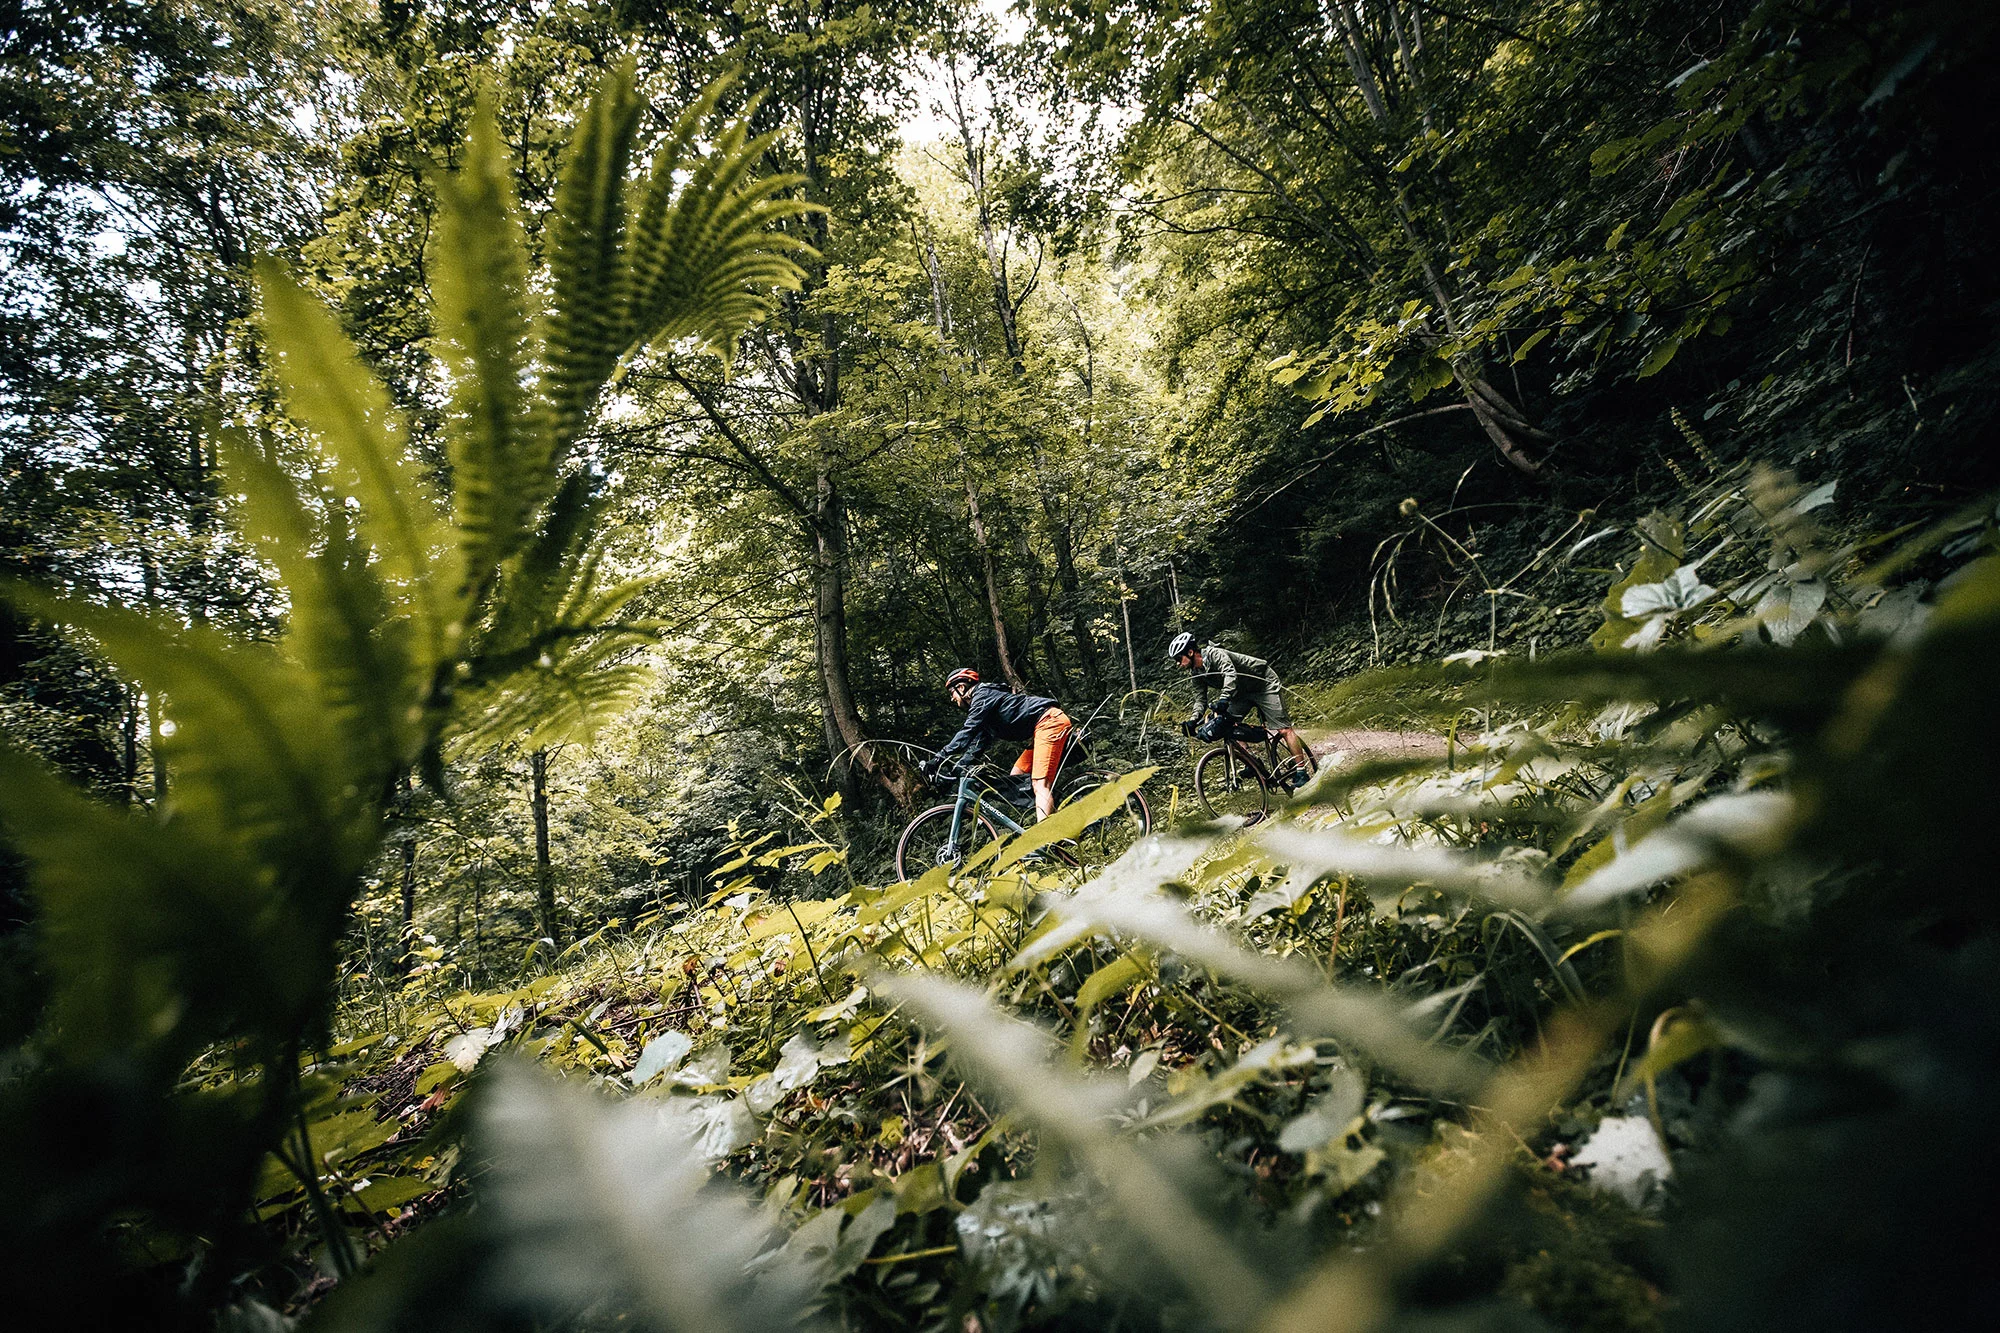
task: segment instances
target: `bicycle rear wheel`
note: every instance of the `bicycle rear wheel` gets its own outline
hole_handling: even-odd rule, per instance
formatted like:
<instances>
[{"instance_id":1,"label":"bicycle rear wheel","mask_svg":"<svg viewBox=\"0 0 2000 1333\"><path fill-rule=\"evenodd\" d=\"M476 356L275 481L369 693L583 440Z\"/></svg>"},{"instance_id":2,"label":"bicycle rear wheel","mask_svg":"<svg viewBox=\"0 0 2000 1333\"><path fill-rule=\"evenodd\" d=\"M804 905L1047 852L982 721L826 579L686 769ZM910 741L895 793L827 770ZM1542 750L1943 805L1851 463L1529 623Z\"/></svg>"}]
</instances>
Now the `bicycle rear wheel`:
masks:
<instances>
[{"instance_id":1,"label":"bicycle rear wheel","mask_svg":"<svg viewBox=\"0 0 2000 1333\"><path fill-rule=\"evenodd\" d=\"M1091 865L1108 863L1151 829L1150 809L1142 793L1135 790L1128 793L1118 809L1087 826L1075 839L1075 856ZM1120 774L1098 771L1087 771L1076 776L1060 794L1062 804L1068 804L1116 780Z\"/></svg>"},{"instance_id":2,"label":"bicycle rear wheel","mask_svg":"<svg viewBox=\"0 0 2000 1333\"><path fill-rule=\"evenodd\" d=\"M904 830L897 845L895 863L899 880L914 880L936 865L960 866L974 852L998 838L996 827L983 816L968 809L960 824L957 845L951 845L952 818L956 803L946 803L931 808L917 815Z\"/></svg>"},{"instance_id":3,"label":"bicycle rear wheel","mask_svg":"<svg viewBox=\"0 0 2000 1333\"><path fill-rule=\"evenodd\" d=\"M1263 775L1242 759L1229 746L1217 746L1204 753L1197 762L1194 773L1194 785L1197 798L1210 816L1219 818L1233 814L1253 821L1268 813L1273 800Z\"/></svg>"}]
</instances>

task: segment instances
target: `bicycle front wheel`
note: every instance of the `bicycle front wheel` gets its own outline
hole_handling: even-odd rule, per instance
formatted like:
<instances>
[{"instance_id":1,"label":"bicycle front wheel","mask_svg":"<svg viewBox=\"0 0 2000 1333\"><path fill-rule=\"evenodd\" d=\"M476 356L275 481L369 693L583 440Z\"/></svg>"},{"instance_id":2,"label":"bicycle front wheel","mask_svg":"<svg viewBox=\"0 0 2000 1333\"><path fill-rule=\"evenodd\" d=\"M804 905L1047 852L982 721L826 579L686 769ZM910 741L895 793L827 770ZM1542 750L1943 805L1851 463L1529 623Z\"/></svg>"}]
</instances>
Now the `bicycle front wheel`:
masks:
<instances>
[{"instance_id":1,"label":"bicycle front wheel","mask_svg":"<svg viewBox=\"0 0 2000 1333\"><path fill-rule=\"evenodd\" d=\"M969 809L960 821L957 842L952 841L952 821L955 803L945 803L922 812L906 827L897 844L895 862L899 880L914 880L936 865L960 866L975 851L998 838L998 831L986 818Z\"/></svg>"},{"instance_id":2,"label":"bicycle front wheel","mask_svg":"<svg viewBox=\"0 0 2000 1333\"><path fill-rule=\"evenodd\" d=\"M1253 821L1268 813L1272 797L1263 775L1227 746L1218 746L1204 753L1197 762L1194 772L1194 786L1198 800L1211 817L1238 816Z\"/></svg>"},{"instance_id":3,"label":"bicycle front wheel","mask_svg":"<svg viewBox=\"0 0 2000 1333\"><path fill-rule=\"evenodd\" d=\"M1118 809L1087 826L1075 839L1075 856L1088 864L1106 864L1151 830L1150 809L1141 791L1129 792ZM1120 774L1093 771L1080 774L1063 793L1063 804L1071 803L1116 780Z\"/></svg>"}]
</instances>

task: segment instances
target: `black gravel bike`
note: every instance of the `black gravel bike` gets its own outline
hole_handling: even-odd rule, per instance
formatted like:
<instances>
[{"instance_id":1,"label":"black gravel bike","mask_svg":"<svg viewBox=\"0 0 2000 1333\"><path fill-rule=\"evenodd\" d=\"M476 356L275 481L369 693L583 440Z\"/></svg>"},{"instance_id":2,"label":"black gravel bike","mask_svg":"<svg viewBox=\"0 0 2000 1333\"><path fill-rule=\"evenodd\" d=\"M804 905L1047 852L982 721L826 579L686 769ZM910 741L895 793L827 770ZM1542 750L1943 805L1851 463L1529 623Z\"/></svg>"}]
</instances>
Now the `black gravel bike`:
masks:
<instances>
[{"instance_id":1,"label":"black gravel bike","mask_svg":"<svg viewBox=\"0 0 2000 1333\"><path fill-rule=\"evenodd\" d=\"M1222 741L1200 755L1195 764L1193 782L1197 798L1210 817L1237 815L1253 823L1265 817L1310 778L1308 767L1280 743L1277 732L1233 720Z\"/></svg>"}]
</instances>

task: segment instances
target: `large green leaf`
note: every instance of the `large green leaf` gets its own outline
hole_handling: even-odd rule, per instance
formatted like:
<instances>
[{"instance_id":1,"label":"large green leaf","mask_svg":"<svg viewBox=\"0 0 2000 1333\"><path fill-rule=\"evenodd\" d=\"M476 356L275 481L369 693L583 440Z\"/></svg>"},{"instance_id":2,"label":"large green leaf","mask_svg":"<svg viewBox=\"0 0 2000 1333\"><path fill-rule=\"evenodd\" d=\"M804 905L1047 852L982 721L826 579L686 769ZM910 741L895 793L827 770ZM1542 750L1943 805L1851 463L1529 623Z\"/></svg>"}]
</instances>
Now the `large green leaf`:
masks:
<instances>
[{"instance_id":1,"label":"large green leaf","mask_svg":"<svg viewBox=\"0 0 2000 1333\"><path fill-rule=\"evenodd\" d=\"M1093 824L1117 812L1129 796L1159 771L1156 765L1124 774L1069 803L1001 847L992 864L996 872L1016 863L1033 852L1063 840L1076 838Z\"/></svg>"},{"instance_id":2,"label":"large green leaf","mask_svg":"<svg viewBox=\"0 0 2000 1333\"><path fill-rule=\"evenodd\" d=\"M408 653L408 627L392 619L386 593L362 551L349 537L345 510L336 503L318 525L303 503L296 483L267 455L239 433L224 433L218 444L224 468L244 497L237 514L241 527L277 567L291 604L286 648L314 683L330 720L329 735L347 754L340 771L357 783L380 783L413 754L417 733L409 712L425 684Z\"/></svg>"},{"instance_id":3,"label":"large green leaf","mask_svg":"<svg viewBox=\"0 0 2000 1333\"><path fill-rule=\"evenodd\" d=\"M486 624L480 629L474 655L483 659L518 651L562 622L563 607L587 592L597 564L591 546L594 529L602 517L604 506L592 493L593 483L587 472L575 471L564 479L542 514L538 529L502 571Z\"/></svg>"},{"instance_id":4,"label":"large green leaf","mask_svg":"<svg viewBox=\"0 0 2000 1333\"><path fill-rule=\"evenodd\" d=\"M313 926L236 845L206 837L188 820L161 824L96 804L16 751L0 745L0 812L11 844L28 858L40 905L41 941L59 1018L58 1056L76 1063L162 1051L155 1075L172 1078L197 1047L302 1015L313 1003L323 974L316 964Z\"/></svg>"},{"instance_id":5,"label":"large green leaf","mask_svg":"<svg viewBox=\"0 0 2000 1333\"><path fill-rule=\"evenodd\" d=\"M439 500L408 448L404 424L378 379L363 366L325 305L301 290L273 260L258 267L265 333L273 351L288 411L313 434L334 465L330 479L341 493L358 502L360 530L415 624L414 646L427 662L437 662L449 649L449 627L458 615L449 596L458 572L442 564L448 540L441 521Z\"/></svg>"},{"instance_id":6,"label":"large green leaf","mask_svg":"<svg viewBox=\"0 0 2000 1333\"><path fill-rule=\"evenodd\" d=\"M513 200L511 169L489 100L481 99L459 173L438 180L440 209L430 265L439 348L452 369L454 420L446 435L452 458L454 507L470 587L478 588L525 537L534 512L555 488L549 439L529 420L522 381L528 361L528 323L524 311L526 280L525 248Z\"/></svg>"},{"instance_id":7,"label":"large green leaf","mask_svg":"<svg viewBox=\"0 0 2000 1333\"><path fill-rule=\"evenodd\" d=\"M1185 905L1162 890L1162 886L1181 877L1213 844L1206 838L1172 838L1155 835L1142 839L1077 893L1051 901L1048 919L1009 964L1013 969L1037 966L1092 935L1107 934L1139 941L1286 1002L1298 1037L1330 1036L1367 1052L1376 1061L1412 1082L1456 1094L1478 1087L1488 1071L1477 1055L1435 1047L1409 1018L1403 1007L1374 987L1331 983L1301 958L1276 958L1250 950L1192 916Z\"/></svg>"},{"instance_id":8,"label":"large green leaf","mask_svg":"<svg viewBox=\"0 0 2000 1333\"><path fill-rule=\"evenodd\" d=\"M164 699L173 733L164 746L174 781L171 793L174 814L230 839L267 864L303 868L316 876L359 864L373 838L365 813L373 795L336 761L343 749L311 679L269 645L235 643L210 628L173 626L128 608L99 606L16 586L9 598L36 616L83 631L126 676Z\"/></svg>"},{"instance_id":9,"label":"large green leaf","mask_svg":"<svg viewBox=\"0 0 2000 1333\"><path fill-rule=\"evenodd\" d=\"M634 340L630 287L625 260L626 174L643 104L634 89L634 61L629 57L610 72L597 89L565 152L548 234L552 301L542 334L546 363L540 385L543 428L553 459L558 459L586 422L597 396L622 355Z\"/></svg>"}]
</instances>

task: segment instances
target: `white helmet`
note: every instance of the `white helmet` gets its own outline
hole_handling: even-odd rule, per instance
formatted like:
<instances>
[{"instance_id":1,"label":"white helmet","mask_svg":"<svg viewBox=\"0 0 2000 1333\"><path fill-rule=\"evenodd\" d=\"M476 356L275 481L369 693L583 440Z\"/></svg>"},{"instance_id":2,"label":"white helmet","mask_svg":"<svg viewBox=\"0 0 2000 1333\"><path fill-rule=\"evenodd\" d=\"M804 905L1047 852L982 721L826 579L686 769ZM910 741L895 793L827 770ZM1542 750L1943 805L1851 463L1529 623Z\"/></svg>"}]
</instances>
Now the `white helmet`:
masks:
<instances>
[{"instance_id":1,"label":"white helmet","mask_svg":"<svg viewBox=\"0 0 2000 1333\"><path fill-rule=\"evenodd\" d=\"M1170 642L1167 655L1171 659L1176 660L1194 649L1195 638L1191 633L1183 632L1176 635Z\"/></svg>"}]
</instances>

